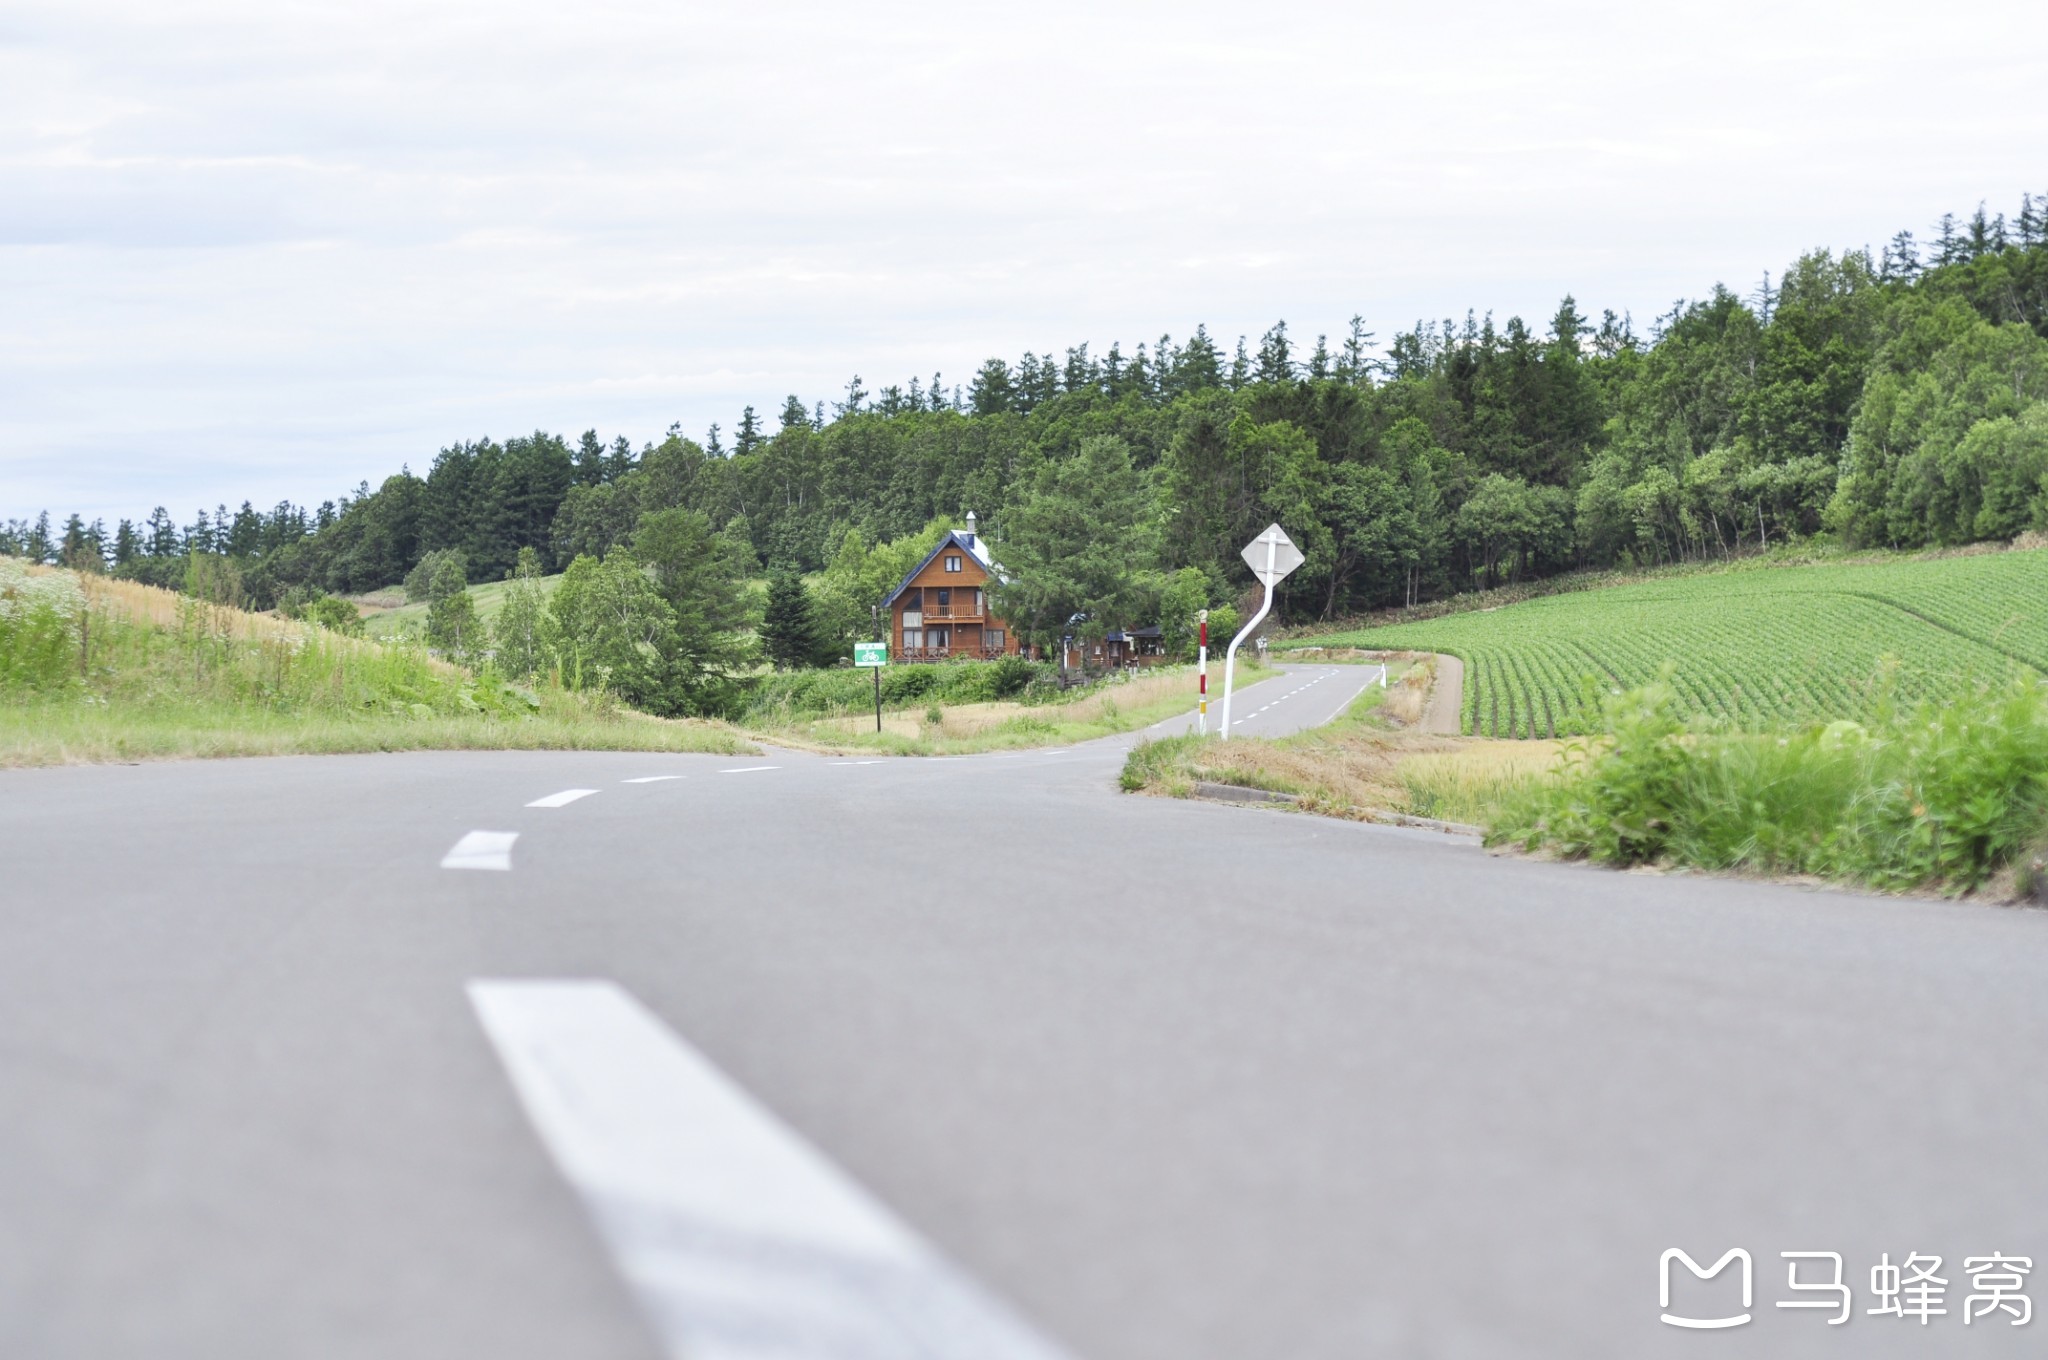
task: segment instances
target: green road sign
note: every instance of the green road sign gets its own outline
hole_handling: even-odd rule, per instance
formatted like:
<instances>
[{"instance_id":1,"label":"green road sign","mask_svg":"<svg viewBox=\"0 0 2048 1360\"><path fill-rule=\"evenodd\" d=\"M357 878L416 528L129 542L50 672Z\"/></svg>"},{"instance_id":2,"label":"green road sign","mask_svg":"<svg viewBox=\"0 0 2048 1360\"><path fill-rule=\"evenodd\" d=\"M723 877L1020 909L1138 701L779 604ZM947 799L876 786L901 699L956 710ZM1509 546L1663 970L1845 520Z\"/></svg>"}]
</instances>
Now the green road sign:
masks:
<instances>
[{"instance_id":1,"label":"green road sign","mask_svg":"<svg viewBox=\"0 0 2048 1360\"><path fill-rule=\"evenodd\" d=\"M881 667L887 665L887 642L855 642L854 647L854 666L859 667Z\"/></svg>"}]
</instances>

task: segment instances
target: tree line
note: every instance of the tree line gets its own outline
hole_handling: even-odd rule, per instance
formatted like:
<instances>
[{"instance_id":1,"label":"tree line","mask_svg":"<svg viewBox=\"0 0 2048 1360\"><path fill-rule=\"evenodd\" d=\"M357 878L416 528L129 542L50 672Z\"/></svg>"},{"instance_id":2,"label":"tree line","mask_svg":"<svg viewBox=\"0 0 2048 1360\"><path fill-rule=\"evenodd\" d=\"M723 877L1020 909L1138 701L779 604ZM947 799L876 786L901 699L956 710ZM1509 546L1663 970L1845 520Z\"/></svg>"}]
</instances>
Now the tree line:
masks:
<instances>
[{"instance_id":1,"label":"tree line","mask_svg":"<svg viewBox=\"0 0 2048 1360\"><path fill-rule=\"evenodd\" d=\"M989 360L962 385L936 375L870 391L857 375L831 405L788 397L773 425L746 407L732 431L646 442L548 434L449 445L422 476L407 470L318 506L202 510L182 525L161 507L140 522L8 521L0 551L179 585L195 556L232 559L257 606L391 587L433 553L458 553L470 581L505 579L522 561L544 575L640 554L650 517L687 511L696 537L733 572L813 576L812 641L785 644L787 656L828 656L872 627L872 605L950 522L974 509L1012 580L1001 595L1022 633L1042 641L1082 614L1101 628L1236 599L1250 583L1236 549L1270 521L1282 522L1308 555L1279 600L1284 618L1328 618L1576 569L1729 556L1825 532L1849 544L1906 548L2005 538L2048 523L2048 199L2024 194L2017 215L1946 216L1925 243L1902 231L1879 250L1814 251L1744 295L1720 286L1657 317L1642 334L1627 315L1589 316L1568 296L1542 327L1482 314L1418 323L1382 344L1355 317L1344 336L1301 342L1284 322L1226 349L1201 326L1187 339ZM776 608L799 618L784 584Z\"/></svg>"}]
</instances>

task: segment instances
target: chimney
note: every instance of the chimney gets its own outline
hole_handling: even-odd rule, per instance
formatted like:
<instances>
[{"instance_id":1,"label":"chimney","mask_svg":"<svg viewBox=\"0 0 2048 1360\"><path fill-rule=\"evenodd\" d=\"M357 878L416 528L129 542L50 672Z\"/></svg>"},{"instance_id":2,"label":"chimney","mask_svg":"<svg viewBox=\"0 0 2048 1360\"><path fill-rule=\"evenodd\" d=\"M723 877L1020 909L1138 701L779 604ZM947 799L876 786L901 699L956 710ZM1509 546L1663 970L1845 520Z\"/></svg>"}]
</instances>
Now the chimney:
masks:
<instances>
[{"instance_id":1,"label":"chimney","mask_svg":"<svg viewBox=\"0 0 2048 1360\"><path fill-rule=\"evenodd\" d=\"M967 544L970 548L976 545L977 521L975 513L969 509L965 516L965 529L964 534Z\"/></svg>"}]
</instances>

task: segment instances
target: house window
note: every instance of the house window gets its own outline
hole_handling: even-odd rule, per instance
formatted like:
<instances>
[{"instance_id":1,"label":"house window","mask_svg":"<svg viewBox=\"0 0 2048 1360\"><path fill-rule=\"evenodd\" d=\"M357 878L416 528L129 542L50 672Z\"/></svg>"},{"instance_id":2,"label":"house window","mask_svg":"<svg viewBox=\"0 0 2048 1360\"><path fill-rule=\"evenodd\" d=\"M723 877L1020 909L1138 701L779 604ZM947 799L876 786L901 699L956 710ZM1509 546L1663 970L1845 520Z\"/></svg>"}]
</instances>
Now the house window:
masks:
<instances>
[{"instance_id":1,"label":"house window","mask_svg":"<svg viewBox=\"0 0 2048 1360\"><path fill-rule=\"evenodd\" d=\"M978 617L983 613L983 592L978 588L973 591L973 606L975 615Z\"/></svg>"},{"instance_id":2,"label":"house window","mask_svg":"<svg viewBox=\"0 0 2048 1360\"><path fill-rule=\"evenodd\" d=\"M933 651L944 651L948 648L950 629L942 627L935 627L926 630L927 644Z\"/></svg>"},{"instance_id":3,"label":"house window","mask_svg":"<svg viewBox=\"0 0 2048 1360\"><path fill-rule=\"evenodd\" d=\"M905 627L903 634L903 648L908 651L923 648L923 631L917 628Z\"/></svg>"},{"instance_id":4,"label":"house window","mask_svg":"<svg viewBox=\"0 0 2048 1360\"><path fill-rule=\"evenodd\" d=\"M984 629L984 645L986 650L997 652L1004 651L1005 645L1004 630L999 628Z\"/></svg>"},{"instance_id":5,"label":"house window","mask_svg":"<svg viewBox=\"0 0 2048 1360\"><path fill-rule=\"evenodd\" d=\"M944 557L944 571L950 573L957 573L962 571L962 557L957 554L949 554Z\"/></svg>"}]
</instances>

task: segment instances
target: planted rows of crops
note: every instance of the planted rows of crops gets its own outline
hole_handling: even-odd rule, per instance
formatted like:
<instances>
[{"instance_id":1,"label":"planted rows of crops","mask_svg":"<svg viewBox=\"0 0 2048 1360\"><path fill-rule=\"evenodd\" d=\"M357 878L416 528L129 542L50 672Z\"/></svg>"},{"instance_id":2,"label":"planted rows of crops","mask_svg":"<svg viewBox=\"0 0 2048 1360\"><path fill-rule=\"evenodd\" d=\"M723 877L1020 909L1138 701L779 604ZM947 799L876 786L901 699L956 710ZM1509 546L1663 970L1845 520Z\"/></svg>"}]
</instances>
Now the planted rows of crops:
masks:
<instances>
[{"instance_id":1,"label":"planted rows of crops","mask_svg":"<svg viewBox=\"0 0 2048 1360\"><path fill-rule=\"evenodd\" d=\"M1598 694L1651 681L1668 661L1676 666L1672 682L1686 711L1746 726L1859 716L1882 691L1900 700L1934 699L2048 669L2048 551L2025 551L1946 559L1729 571L1541 599L1502 608L1312 639L1316 643L1449 652L1465 660L1464 730L1479 735L1526 738L1580 734L1592 727Z\"/></svg>"}]
</instances>

